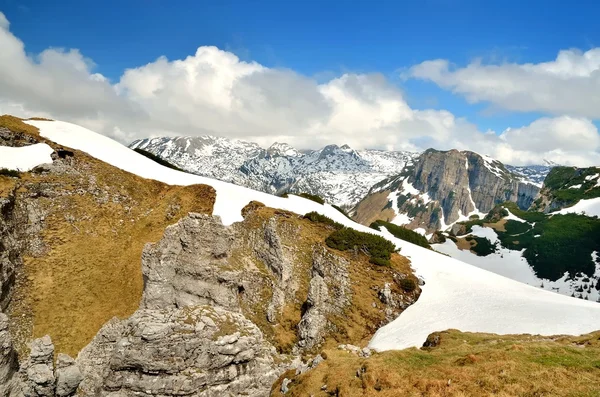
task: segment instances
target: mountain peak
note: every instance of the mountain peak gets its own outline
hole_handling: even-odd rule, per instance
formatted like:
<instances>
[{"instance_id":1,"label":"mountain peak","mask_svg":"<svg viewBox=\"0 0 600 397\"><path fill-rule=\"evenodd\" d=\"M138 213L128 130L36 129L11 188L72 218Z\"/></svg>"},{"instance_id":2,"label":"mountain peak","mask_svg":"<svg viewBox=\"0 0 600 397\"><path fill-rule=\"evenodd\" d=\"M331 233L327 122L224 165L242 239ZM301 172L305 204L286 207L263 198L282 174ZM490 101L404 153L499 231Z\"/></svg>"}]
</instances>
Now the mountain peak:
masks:
<instances>
[{"instance_id":1,"label":"mountain peak","mask_svg":"<svg viewBox=\"0 0 600 397\"><path fill-rule=\"evenodd\" d=\"M267 149L267 153L272 157L281 156L285 156L296 157L301 156L301 153L296 149L286 143L275 142Z\"/></svg>"}]
</instances>

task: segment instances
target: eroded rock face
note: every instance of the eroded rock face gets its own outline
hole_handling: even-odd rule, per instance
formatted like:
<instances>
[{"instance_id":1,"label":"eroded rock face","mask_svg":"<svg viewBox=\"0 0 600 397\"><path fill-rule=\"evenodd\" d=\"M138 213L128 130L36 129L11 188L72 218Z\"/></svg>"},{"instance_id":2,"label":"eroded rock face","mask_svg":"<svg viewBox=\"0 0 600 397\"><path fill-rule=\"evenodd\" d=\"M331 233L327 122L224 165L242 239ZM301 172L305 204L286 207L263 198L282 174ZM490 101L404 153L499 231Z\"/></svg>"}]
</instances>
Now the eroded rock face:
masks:
<instances>
[{"instance_id":1,"label":"eroded rock face","mask_svg":"<svg viewBox=\"0 0 600 397\"><path fill-rule=\"evenodd\" d=\"M16 395L18 385L14 375L18 372L19 366L16 350L14 350L11 336L8 327L8 319L6 315L0 312L0 396L11 396Z\"/></svg>"},{"instance_id":2,"label":"eroded rock face","mask_svg":"<svg viewBox=\"0 0 600 397\"><path fill-rule=\"evenodd\" d=\"M265 341L260 330L241 314L208 306L196 306L179 309L141 309L118 327L109 323L98 336L79 356L77 360L86 377L80 388L80 394L84 396L108 395L131 396L173 396L177 395L196 396L237 395L259 396L268 395L268 390L284 368L275 362L278 355L270 344ZM112 340L112 349L108 355L105 346L107 339ZM103 375L93 376L92 371Z\"/></svg>"},{"instance_id":3,"label":"eroded rock face","mask_svg":"<svg viewBox=\"0 0 600 397\"><path fill-rule=\"evenodd\" d=\"M342 318L353 304L350 258L327 248L311 234L303 244L299 217L286 213L278 213L226 227L218 217L192 213L167 229L159 242L146 245L141 259L145 287L139 309L126 320L114 318L104 325L92 341L81 351L76 360L60 353L54 366L54 347L49 337L37 339L31 345L31 355L18 366L8 333L3 333L0 317L0 347L5 347L0 358L0 377L9 378L10 396L43 397L94 396L126 397L141 396L267 396L275 380L288 369L301 367L298 354L312 352L340 325L331 318ZM371 317L372 324L393 319L408 303L396 290L382 282L373 298L381 300L376 309L386 313L384 318ZM287 332L293 346L284 354L274 335L287 320ZM397 285L396 278L403 275L390 269L378 270L377 274L386 273L391 283ZM291 318L289 310L298 310ZM378 287L369 285L376 292Z\"/></svg>"},{"instance_id":4,"label":"eroded rock face","mask_svg":"<svg viewBox=\"0 0 600 397\"><path fill-rule=\"evenodd\" d=\"M322 342L326 333L324 329L328 326L327 314L341 315L344 309L351 301L351 294L348 270L349 261L330 253L323 247L317 245L313 250L312 260L313 264L306 305L306 310L298 326L299 346L310 349Z\"/></svg>"},{"instance_id":5,"label":"eroded rock face","mask_svg":"<svg viewBox=\"0 0 600 397\"><path fill-rule=\"evenodd\" d=\"M531 204L539 192L539 188L533 185L520 182L501 163L487 159L473 152L452 150L446 152L427 150L420 158L416 165L413 173L408 180L418 190L429 195L430 199L437 200L443 212L443 218L446 224L454 222L462 215L469 214L476 209L483 213L489 212L496 204L507 201L516 202L522 209L527 209ZM438 229L440 225L428 225L430 229Z\"/></svg>"}]
</instances>

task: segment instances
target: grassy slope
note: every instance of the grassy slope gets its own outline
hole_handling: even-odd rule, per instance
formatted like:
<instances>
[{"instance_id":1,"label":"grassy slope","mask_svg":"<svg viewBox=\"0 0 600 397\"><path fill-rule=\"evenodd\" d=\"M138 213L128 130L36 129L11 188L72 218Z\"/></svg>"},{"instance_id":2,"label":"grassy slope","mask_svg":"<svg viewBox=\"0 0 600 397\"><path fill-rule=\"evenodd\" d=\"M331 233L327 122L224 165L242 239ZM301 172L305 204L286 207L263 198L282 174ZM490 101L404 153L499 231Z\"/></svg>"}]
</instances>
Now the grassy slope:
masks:
<instances>
[{"instance_id":1,"label":"grassy slope","mask_svg":"<svg viewBox=\"0 0 600 397\"><path fill-rule=\"evenodd\" d=\"M58 351L74 355L89 342L103 324L114 316L127 317L137 309L142 292L141 255L145 243L160 239L166 226L173 223L189 212L211 213L215 198L214 188L202 185L184 187L172 186L135 176L93 158L82 152L74 151L73 172L66 174L44 174L22 173L19 181L0 176L0 195L16 194L18 201L43 190L59 194L55 197L39 197L34 201L47 214L43 220L42 239L47 248L45 255L24 257L24 265L15 289L15 295L8 311L16 334L24 336L19 341L22 350L27 338L50 334ZM14 119L3 119L0 124L36 136L29 126Z\"/></svg>"},{"instance_id":2,"label":"grassy slope","mask_svg":"<svg viewBox=\"0 0 600 397\"><path fill-rule=\"evenodd\" d=\"M287 396L326 396L330 395L349 396L514 396L600 396L600 332L578 337L544 337L524 335L505 336L465 333L451 330L439 333L440 344L433 348L383 352L366 359L341 350L326 350L327 359L315 369L299 376L289 373L285 375L292 379ZM273 396L282 396L279 391L283 376L273 387ZM322 385L327 385L326 390L322 390Z\"/></svg>"}]
</instances>

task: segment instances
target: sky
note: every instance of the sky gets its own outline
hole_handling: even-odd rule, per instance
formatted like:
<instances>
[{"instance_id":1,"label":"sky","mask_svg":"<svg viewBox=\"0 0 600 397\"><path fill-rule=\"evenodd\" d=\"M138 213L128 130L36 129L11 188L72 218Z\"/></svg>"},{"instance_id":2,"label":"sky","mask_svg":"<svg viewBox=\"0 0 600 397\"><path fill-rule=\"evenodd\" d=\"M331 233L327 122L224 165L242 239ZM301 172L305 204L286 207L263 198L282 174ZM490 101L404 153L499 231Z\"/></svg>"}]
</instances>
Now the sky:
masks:
<instances>
[{"instance_id":1,"label":"sky","mask_svg":"<svg viewBox=\"0 0 600 397\"><path fill-rule=\"evenodd\" d=\"M596 20L600 7L594 1L476 1L472 0L340 1L158 1L63 1L0 0L0 112L26 117L43 116L74 122L125 143L148 136L214 135L255 141L264 146L283 141L302 149L317 148L327 144L348 144L357 149L422 150L427 148L473 150L514 165L538 163L549 160L564 164L600 166L600 33Z\"/></svg>"}]
</instances>

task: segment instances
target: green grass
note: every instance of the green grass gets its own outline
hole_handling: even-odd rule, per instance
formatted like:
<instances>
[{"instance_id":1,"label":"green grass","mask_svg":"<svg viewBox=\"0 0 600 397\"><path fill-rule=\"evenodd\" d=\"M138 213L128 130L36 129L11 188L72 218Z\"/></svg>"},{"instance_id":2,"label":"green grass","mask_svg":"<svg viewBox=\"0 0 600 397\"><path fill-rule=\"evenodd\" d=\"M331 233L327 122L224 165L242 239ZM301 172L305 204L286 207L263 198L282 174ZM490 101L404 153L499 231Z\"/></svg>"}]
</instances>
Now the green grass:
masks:
<instances>
[{"instance_id":1,"label":"green grass","mask_svg":"<svg viewBox=\"0 0 600 397\"><path fill-rule=\"evenodd\" d=\"M381 220L377 220L370 225L370 227L376 230L381 230L381 227L385 227L388 231L396 237L403 240L420 246L425 248L432 249L428 242L426 238L422 235L409 229Z\"/></svg>"},{"instance_id":2,"label":"green grass","mask_svg":"<svg viewBox=\"0 0 600 397\"><path fill-rule=\"evenodd\" d=\"M325 395L320 391L324 383L333 394L351 397L368 396L442 396L453 397L476 396L600 396L600 378L598 374L600 363L599 332L578 337L544 337L525 335L503 335L464 333L454 330L435 333L440 340L438 346L419 349L412 348L398 351L393 350L374 354L368 360L337 349L326 350L327 360L314 369L301 375L285 374L292 380L287 396ZM283 396L278 387L271 395Z\"/></svg>"}]
</instances>

